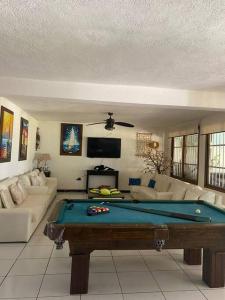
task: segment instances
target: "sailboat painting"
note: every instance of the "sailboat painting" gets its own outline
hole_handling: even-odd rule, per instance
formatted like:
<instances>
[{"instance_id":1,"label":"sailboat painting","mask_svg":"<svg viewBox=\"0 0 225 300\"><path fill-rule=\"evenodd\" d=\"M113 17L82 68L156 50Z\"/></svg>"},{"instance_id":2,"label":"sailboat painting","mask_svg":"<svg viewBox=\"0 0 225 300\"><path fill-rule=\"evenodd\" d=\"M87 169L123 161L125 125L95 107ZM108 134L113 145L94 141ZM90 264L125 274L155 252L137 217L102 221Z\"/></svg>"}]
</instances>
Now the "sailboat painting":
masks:
<instances>
[{"instance_id":1,"label":"sailboat painting","mask_svg":"<svg viewBox=\"0 0 225 300\"><path fill-rule=\"evenodd\" d=\"M60 151L60 155L82 156L82 135L83 125L79 124L75 124L61 123L61 136Z\"/></svg>"},{"instance_id":2,"label":"sailboat painting","mask_svg":"<svg viewBox=\"0 0 225 300\"><path fill-rule=\"evenodd\" d=\"M14 113L8 109L2 106L1 109L1 113L0 120L1 118L0 125L0 163L3 162L10 162L11 160L12 143L13 131L13 127Z\"/></svg>"}]
</instances>

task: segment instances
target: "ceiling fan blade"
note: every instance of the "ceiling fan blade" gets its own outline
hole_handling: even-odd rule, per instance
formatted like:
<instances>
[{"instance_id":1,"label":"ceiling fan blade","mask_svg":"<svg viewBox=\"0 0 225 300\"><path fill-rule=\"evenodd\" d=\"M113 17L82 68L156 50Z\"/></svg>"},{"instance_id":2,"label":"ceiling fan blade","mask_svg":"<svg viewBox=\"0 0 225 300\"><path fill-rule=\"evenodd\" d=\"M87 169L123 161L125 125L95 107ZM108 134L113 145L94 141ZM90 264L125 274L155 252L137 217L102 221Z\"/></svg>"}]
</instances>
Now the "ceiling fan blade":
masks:
<instances>
[{"instance_id":1,"label":"ceiling fan blade","mask_svg":"<svg viewBox=\"0 0 225 300\"><path fill-rule=\"evenodd\" d=\"M129 123L123 122L115 122L116 126L117 125L128 127L134 127L134 125Z\"/></svg>"},{"instance_id":2,"label":"ceiling fan blade","mask_svg":"<svg viewBox=\"0 0 225 300\"><path fill-rule=\"evenodd\" d=\"M99 122L87 124L86 126L88 126L100 124L105 124L104 120L103 122Z\"/></svg>"}]
</instances>

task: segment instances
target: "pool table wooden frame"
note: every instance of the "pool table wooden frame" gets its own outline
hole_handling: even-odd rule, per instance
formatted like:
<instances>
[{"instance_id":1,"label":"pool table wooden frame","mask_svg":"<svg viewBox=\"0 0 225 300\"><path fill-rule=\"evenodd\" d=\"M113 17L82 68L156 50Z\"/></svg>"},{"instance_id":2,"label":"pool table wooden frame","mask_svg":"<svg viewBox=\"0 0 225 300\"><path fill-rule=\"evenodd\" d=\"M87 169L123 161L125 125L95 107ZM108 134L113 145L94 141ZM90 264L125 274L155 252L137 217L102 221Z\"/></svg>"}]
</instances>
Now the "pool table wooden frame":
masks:
<instances>
[{"instance_id":1,"label":"pool table wooden frame","mask_svg":"<svg viewBox=\"0 0 225 300\"><path fill-rule=\"evenodd\" d=\"M88 289L89 267L90 253L95 250L121 250L156 249L155 242L161 239L165 241L164 249L184 249L184 261L188 264L192 265L201 264L201 249L203 249L202 276L203 281L211 288L224 287L225 237L225 224L214 224L212 223L206 224L195 223L158 225L150 224L54 224L63 201L60 201L56 206L48 221L46 226L45 233L51 239L55 240L59 232L63 230L63 240L68 240L72 261L70 294L88 293ZM202 201L193 201L193 203L211 205ZM214 207L213 208L225 213L224 211ZM168 200L156 200L163 202Z\"/></svg>"}]
</instances>

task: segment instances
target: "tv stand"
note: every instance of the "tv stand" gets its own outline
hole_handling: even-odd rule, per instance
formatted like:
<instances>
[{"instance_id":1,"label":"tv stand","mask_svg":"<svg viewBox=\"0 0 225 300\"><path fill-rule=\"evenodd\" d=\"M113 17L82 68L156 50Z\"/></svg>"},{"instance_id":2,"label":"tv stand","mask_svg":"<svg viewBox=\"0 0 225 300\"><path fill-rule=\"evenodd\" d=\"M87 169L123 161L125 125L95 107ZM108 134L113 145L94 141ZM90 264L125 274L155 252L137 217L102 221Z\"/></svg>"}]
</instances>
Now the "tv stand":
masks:
<instances>
[{"instance_id":1,"label":"tv stand","mask_svg":"<svg viewBox=\"0 0 225 300\"><path fill-rule=\"evenodd\" d=\"M115 179L115 188L119 189L118 188L119 172L120 171L110 170L104 170L100 171L94 170L87 170L86 185L86 193L88 193L89 185L89 176L113 176Z\"/></svg>"}]
</instances>

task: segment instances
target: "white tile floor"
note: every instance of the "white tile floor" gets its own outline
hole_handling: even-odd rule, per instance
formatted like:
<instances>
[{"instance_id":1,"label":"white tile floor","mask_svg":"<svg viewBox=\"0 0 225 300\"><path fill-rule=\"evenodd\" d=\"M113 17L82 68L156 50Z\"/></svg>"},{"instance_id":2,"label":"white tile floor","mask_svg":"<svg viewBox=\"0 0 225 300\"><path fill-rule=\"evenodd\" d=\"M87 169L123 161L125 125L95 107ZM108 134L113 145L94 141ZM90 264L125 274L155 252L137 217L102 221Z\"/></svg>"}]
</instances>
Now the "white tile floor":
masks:
<instances>
[{"instance_id":1,"label":"white tile floor","mask_svg":"<svg viewBox=\"0 0 225 300\"><path fill-rule=\"evenodd\" d=\"M165 250L160 253L153 250L121 251L96 251L92 253L90 264L89 291L88 295L69 296L71 258L68 255L69 251L67 243L62 250L56 250L52 242L42 234L45 223L46 216L28 243L14 243L0 244L0 299L20 299L33 300L37 299L50 300L161 300L201 300L205 299L212 300L225 300L225 288L209 289L207 285L201 280L201 267L185 265L182 260L182 254L181 250ZM59 193L57 197L56 201L63 198L85 198L86 194L68 193Z\"/></svg>"}]
</instances>

